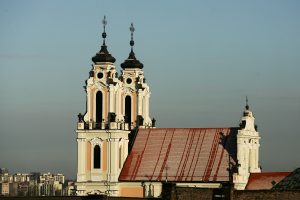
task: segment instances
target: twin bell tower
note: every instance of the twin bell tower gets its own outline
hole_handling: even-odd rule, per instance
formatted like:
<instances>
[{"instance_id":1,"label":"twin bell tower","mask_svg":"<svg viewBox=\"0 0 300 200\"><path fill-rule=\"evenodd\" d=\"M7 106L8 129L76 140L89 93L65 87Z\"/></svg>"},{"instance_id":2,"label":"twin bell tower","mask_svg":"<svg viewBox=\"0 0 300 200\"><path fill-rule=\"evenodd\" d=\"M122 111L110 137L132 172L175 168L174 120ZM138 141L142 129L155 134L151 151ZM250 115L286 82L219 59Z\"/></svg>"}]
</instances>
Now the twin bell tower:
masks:
<instances>
[{"instance_id":1,"label":"twin bell tower","mask_svg":"<svg viewBox=\"0 0 300 200\"><path fill-rule=\"evenodd\" d=\"M133 24L130 25L131 38L130 42L131 50L128 57L121 65L121 73L119 76L114 64L116 60L108 51L105 40L107 36L105 29L107 22L104 15L103 24L103 34L102 32L103 43L100 50L92 59L93 62L91 71L84 87L86 92L86 113L83 115L79 113L76 133L77 133L78 160L77 181L77 195L100 194L118 195L120 183L118 183L118 177L128 153L129 133L137 128L151 128L155 126L155 120L149 117L149 107L150 89L145 80L142 63L136 59L133 49L134 45L133 34L135 30Z\"/></svg>"}]
</instances>

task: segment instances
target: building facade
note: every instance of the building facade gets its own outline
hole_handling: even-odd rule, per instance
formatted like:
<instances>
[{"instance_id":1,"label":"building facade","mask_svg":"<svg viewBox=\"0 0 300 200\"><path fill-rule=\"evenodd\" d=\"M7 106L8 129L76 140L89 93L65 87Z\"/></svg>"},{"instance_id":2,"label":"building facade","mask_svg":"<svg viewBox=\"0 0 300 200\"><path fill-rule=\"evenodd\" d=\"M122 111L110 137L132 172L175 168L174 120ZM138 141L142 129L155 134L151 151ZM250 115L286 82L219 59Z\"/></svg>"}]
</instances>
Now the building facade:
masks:
<instances>
[{"instance_id":1,"label":"building facade","mask_svg":"<svg viewBox=\"0 0 300 200\"><path fill-rule=\"evenodd\" d=\"M77 171L76 194L81 195L104 194L114 196L143 197L156 197L161 195L163 181L170 181L180 186L208 188L220 188L224 184L233 183L236 189L243 190L246 186L250 173L255 172L260 172L259 161L259 143L260 137L254 122L255 118L250 110L247 102L239 127L182 129L155 129L155 120L149 117L149 108L150 88L145 80L142 63L136 59L133 49L134 44L133 37L134 28L132 24L130 28L131 34L131 39L130 43L131 49L129 56L121 65L122 72L118 75L114 57L108 52L106 44L106 18L103 22L103 44L99 52L92 58L93 64L84 88L86 92L86 113L78 115L77 133Z\"/></svg>"},{"instance_id":2,"label":"building facade","mask_svg":"<svg viewBox=\"0 0 300 200\"><path fill-rule=\"evenodd\" d=\"M7 182L3 183L0 183L0 195L7 196L9 195L9 183Z\"/></svg>"}]
</instances>

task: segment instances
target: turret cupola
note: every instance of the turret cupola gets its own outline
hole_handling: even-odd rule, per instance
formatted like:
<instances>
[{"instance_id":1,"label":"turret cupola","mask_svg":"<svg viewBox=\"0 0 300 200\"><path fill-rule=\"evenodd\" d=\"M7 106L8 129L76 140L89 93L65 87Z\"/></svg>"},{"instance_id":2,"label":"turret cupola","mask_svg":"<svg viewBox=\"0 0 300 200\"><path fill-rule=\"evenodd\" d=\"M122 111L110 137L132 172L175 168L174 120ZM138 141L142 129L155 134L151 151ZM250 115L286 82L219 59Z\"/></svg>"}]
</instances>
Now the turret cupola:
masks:
<instances>
[{"instance_id":1,"label":"turret cupola","mask_svg":"<svg viewBox=\"0 0 300 200\"><path fill-rule=\"evenodd\" d=\"M105 31L105 27L107 23L105 15L103 21L102 19L103 29L104 29L102 34L103 42L103 43L99 52L93 57L92 56L92 60L96 65L96 63L105 62L109 62L113 63L117 60L108 52L107 47L105 41L107 35Z\"/></svg>"},{"instance_id":2,"label":"turret cupola","mask_svg":"<svg viewBox=\"0 0 300 200\"><path fill-rule=\"evenodd\" d=\"M134 25L133 27L133 23L132 22L130 27L131 37L131 42L130 40L131 51L128 58L121 64L122 69L135 68L143 69L141 68L143 68L143 64L138 60L136 59L135 54L133 50L134 42L133 37L133 33L135 30Z\"/></svg>"},{"instance_id":3,"label":"turret cupola","mask_svg":"<svg viewBox=\"0 0 300 200\"><path fill-rule=\"evenodd\" d=\"M248 104L248 99L246 96L246 102L245 111L244 109L242 120L240 124L240 129L252 130L255 131L257 130L257 126L254 123L255 118L254 117L252 111L250 111L250 108Z\"/></svg>"}]
</instances>

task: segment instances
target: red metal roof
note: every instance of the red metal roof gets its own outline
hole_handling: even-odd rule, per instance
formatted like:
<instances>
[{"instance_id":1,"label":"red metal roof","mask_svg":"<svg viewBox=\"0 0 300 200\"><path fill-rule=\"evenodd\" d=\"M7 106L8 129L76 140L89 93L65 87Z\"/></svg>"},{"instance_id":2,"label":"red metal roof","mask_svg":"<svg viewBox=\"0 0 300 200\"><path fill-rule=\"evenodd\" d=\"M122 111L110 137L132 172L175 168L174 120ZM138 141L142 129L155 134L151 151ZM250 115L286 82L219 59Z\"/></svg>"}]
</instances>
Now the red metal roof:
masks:
<instances>
[{"instance_id":1,"label":"red metal roof","mask_svg":"<svg viewBox=\"0 0 300 200\"><path fill-rule=\"evenodd\" d=\"M229 159L233 166L236 162L236 138L237 128L155 128L153 129L140 129L137 134L133 147L125 162L119 177L119 181L164 181L164 180L180 182L210 182L229 181Z\"/></svg>"},{"instance_id":2,"label":"red metal roof","mask_svg":"<svg viewBox=\"0 0 300 200\"><path fill-rule=\"evenodd\" d=\"M261 173L252 173L250 174L248 182L245 189L248 190L265 190L272 189L273 186L278 183L291 173L289 172L265 172Z\"/></svg>"}]
</instances>

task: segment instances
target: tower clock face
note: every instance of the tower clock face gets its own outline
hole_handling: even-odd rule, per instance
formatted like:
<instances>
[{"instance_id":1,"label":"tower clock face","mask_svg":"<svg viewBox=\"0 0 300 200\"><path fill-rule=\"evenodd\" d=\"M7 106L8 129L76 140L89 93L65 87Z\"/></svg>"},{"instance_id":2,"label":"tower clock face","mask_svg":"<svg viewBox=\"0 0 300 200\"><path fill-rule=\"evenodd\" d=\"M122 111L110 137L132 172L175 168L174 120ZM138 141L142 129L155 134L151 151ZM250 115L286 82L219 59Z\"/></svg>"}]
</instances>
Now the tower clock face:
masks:
<instances>
[{"instance_id":1,"label":"tower clock face","mask_svg":"<svg viewBox=\"0 0 300 200\"><path fill-rule=\"evenodd\" d=\"M101 72L100 71L97 75L98 79L104 78L103 77L103 73Z\"/></svg>"},{"instance_id":2,"label":"tower clock face","mask_svg":"<svg viewBox=\"0 0 300 200\"><path fill-rule=\"evenodd\" d=\"M126 81L127 84L131 84L132 83L132 79L131 78L127 78Z\"/></svg>"}]
</instances>

